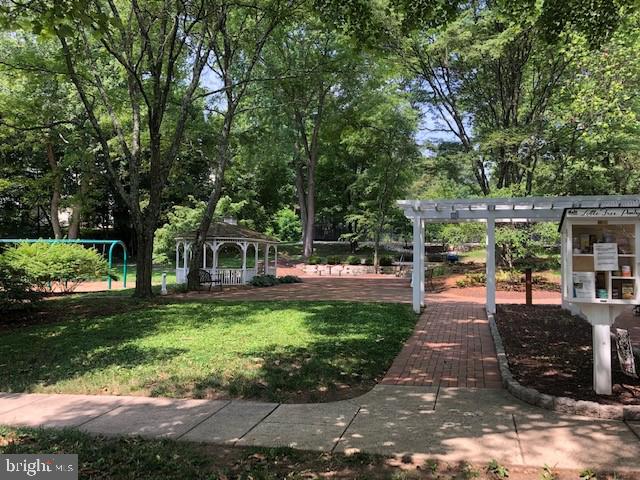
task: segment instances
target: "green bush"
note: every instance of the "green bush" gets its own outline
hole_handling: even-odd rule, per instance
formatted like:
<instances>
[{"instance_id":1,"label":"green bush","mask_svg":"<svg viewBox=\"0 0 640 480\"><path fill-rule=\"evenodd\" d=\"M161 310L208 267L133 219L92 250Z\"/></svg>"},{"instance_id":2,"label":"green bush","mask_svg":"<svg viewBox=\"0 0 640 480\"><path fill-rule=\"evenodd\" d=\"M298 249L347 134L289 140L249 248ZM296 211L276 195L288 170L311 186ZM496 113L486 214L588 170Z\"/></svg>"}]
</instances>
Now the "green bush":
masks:
<instances>
[{"instance_id":1,"label":"green bush","mask_svg":"<svg viewBox=\"0 0 640 480\"><path fill-rule=\"evenodd\" d=\"M327 257L327 264L332 265L337 265L341 263L341 259L340 256L334 255Z\"/></svg>"},{"instance_id":2,"label":"green bush","mask_svg":"<svg viewBox=\"0 0 640 480\"><path fill-rule=\"evenodd\" d=\"M278 283L283 284L302 283L302 279L299 277L292 275L285 275L287 276L278 277Z\"/></svg>"},{"instance_id":3,"label":"green bush","mask_svg":"<svg viewBox=\"0 0 640 480\"><path fill-rule=\"evenodd\" d=\"M361 263L361 261L359 257L352 255L351 255L346 258L346 263L349 265L360 265Z\"/></svg>"},{"instance_id":4,"label":"green bush","mask_svg":"<svg viewBox=\"0 0 640 480\"><path fill-rule=\"evenodd\" d=\"M272 234L282 241L287 242L291 242L300 241L302 232L302 229L300 219L293 209L285 207L277 211L272 218L271 225L267 233Z\"/></svg>"},{"instance_id":5,"label":"green bush","mask_svg":"<svg viewBox=\"0 0 640 480\"><path fill-rule=\"evenodd\" d=\"M313 255L308 258L307 263L309 265L316 265L321 264L321 258L318 256Z\"/></svg>"},{"instance_id":6,"label":"green bush","mask_svg":"<svg viewBox=\"0 0 640 480\"><path fill-rule=\"evenodd\" d=\"M393 260L391 257L387 256L382 256L379 260L379 266L392 266L393 264Z\"/></svg>"},{"instance_id":7,"label":"green bush","mask_svg":"<svg viewBox=\"0 0 640 480\"><path fill-rule=\"evenodd\" d=\"M24 271L16 269L4 264L0 264L0 311L7 311L22 308L34 302L40 298L41 294L35 291L29 283L25 279L26 276Z\"/></svg>"},{"instance_id":8,"label":"green bush","mask_svg":"<svg viewBox=\"0 0 640 480\"><path fill-rule=\"evenodd\" d=\"M272 286L278 284L278 279L273 275L258 275L254 276L250 282L251 285L257 287L267 287Z\"/></svg>"},{"instance_id":9,"label":"green bush","mask_svg":"<svg viewBox=\"0 0 640 480\"><path fill-rule=\"evenodd\" d=\"M71 292L81 283L88 280L99 279L105 275L112 273L108 271L107 261L94 249L89 249L77 244L51 243L22 243L17 246L6 250L0 257L1 268L7 269L17 272L21 272L21 280L39 292L51 292L57 290L64 292Z\"/></svg>"},{"instance_id":10,"label":"green bush","mask_svg":"<svg viewBox=\"0 0 640 480\"><path fill-rule=\"evenodd\" d=\"M365 265L370 266L372 266L374 262L372 257L367 257L365 260Z\"/></svg>"}]
</instances>

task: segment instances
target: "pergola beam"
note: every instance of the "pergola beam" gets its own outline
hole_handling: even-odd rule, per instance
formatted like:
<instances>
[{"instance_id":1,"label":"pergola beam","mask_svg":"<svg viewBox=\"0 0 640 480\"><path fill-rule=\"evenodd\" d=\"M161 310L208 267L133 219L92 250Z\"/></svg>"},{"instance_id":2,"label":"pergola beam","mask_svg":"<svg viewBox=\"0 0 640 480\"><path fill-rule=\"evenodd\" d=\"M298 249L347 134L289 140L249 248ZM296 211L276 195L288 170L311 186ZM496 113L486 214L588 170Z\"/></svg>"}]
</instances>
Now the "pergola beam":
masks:
<instances>
[{"instance_id":1,"label":"pergola beam","mask_svg":"<svg viewBox=\"0 0 640 480\"><path fill-rule=\"evenodd\" d=\"M413 222L413 248L412 303L414 311L418 314L424 303L425 244L424 233L425 222L435 223L482 222L487 224L487 290L486 305L488 313L492 314L496 311L495 290L495 223L521 223L545 221L560 221L565 210L569 208L610 208L617 207L640 208L640 195L620 195L616 196L574 196L552 197L494 198L461 199L451 200L401 200L396 203L403 210L406 217Z\"/></svg>"}]
</instances>

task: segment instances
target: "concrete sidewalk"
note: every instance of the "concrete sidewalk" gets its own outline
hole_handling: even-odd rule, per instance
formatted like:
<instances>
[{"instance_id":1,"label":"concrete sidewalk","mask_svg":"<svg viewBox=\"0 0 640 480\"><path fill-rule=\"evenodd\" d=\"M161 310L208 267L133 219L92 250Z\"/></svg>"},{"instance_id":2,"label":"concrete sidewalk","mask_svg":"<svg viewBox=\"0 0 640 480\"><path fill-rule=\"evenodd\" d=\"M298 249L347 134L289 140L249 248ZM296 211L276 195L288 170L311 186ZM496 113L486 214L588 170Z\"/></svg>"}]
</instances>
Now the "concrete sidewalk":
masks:
<instances>
[{"instance_id":1,"label":"concrete sidewalk","mask_svg":"<svg viewBox=\"0 0 640 480\"><path fill-rule=\"evenodd\" d=\"M410 456L419 462L429 457L450 462L462 460L485 463L493 458L503 463L539 467L547 464L562 468L603 468L618 470L640 469L640 424L562 416L521 403L501 389L446 388L387 385L378 385L369 393L352 400L322 404L282 404L240 401L220 401L133 397L69 395L0 394L0 424L37 427L74 427L86 432L108 435L133 435L232 445L285 446L309 450L349 452L359 451Z\"/></svg>"}]
</instances>

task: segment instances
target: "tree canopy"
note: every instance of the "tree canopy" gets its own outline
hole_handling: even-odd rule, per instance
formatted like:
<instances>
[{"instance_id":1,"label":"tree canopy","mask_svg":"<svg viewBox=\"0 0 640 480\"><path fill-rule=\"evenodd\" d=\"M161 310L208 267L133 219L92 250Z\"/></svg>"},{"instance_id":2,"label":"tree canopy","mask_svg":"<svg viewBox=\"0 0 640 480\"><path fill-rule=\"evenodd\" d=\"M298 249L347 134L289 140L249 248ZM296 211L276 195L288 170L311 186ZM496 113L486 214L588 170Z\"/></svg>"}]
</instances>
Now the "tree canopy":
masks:
<instances>
[{"instance_id":1,"label":"tree canopy","mask_svg":"<svg viewBox=\"0 0 640 480\"><path fill-rule=\"evenodd\" d=\"M240 3L224 0L37 0L25 3L4 1L0 6L0 237L121 237L137 255L139 296L149 296L155 233L165 224L187 225L198 233L192 263L197 267L204 234L215 216L231 215L252 228L303 243L305 256L313 255L314 239L335 239L374 243L401 236L407 227L394 202L401 198L639 193L640 181L639 129L640 15L634 1L545 1L437 2L394 0L251 0ZM166 259L171 227L157 233L156 259Z\"/></svg>"}]
</instances>

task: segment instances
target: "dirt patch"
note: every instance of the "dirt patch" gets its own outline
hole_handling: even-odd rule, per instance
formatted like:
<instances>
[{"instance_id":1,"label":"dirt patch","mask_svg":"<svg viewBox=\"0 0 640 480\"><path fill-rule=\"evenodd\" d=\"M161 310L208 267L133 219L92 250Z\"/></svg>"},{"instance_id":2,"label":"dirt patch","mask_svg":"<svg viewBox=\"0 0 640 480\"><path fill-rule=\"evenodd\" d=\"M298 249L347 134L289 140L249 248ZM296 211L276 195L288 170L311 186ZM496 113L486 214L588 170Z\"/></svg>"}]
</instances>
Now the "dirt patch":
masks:
<instances>
[{"instance_id":1,"label":"dirt patch","mask_svg":"<svg viewBox=\"0 0 640 480\"><path fill-rule=\"evenodd\" d=\"M502 338L512 374L521 384L551 395L568 397L579 400L586 400L606 404L640 405L640 380L631 378L622 373L613 344L612 346L613 392L611 396L596 395L592 387L592 371L593 367L591 326L588 322L563 310L559 306L539 305L530 306L522 305L500 305L497 312L496 321Z\"/></svg>"}]
</instances>

